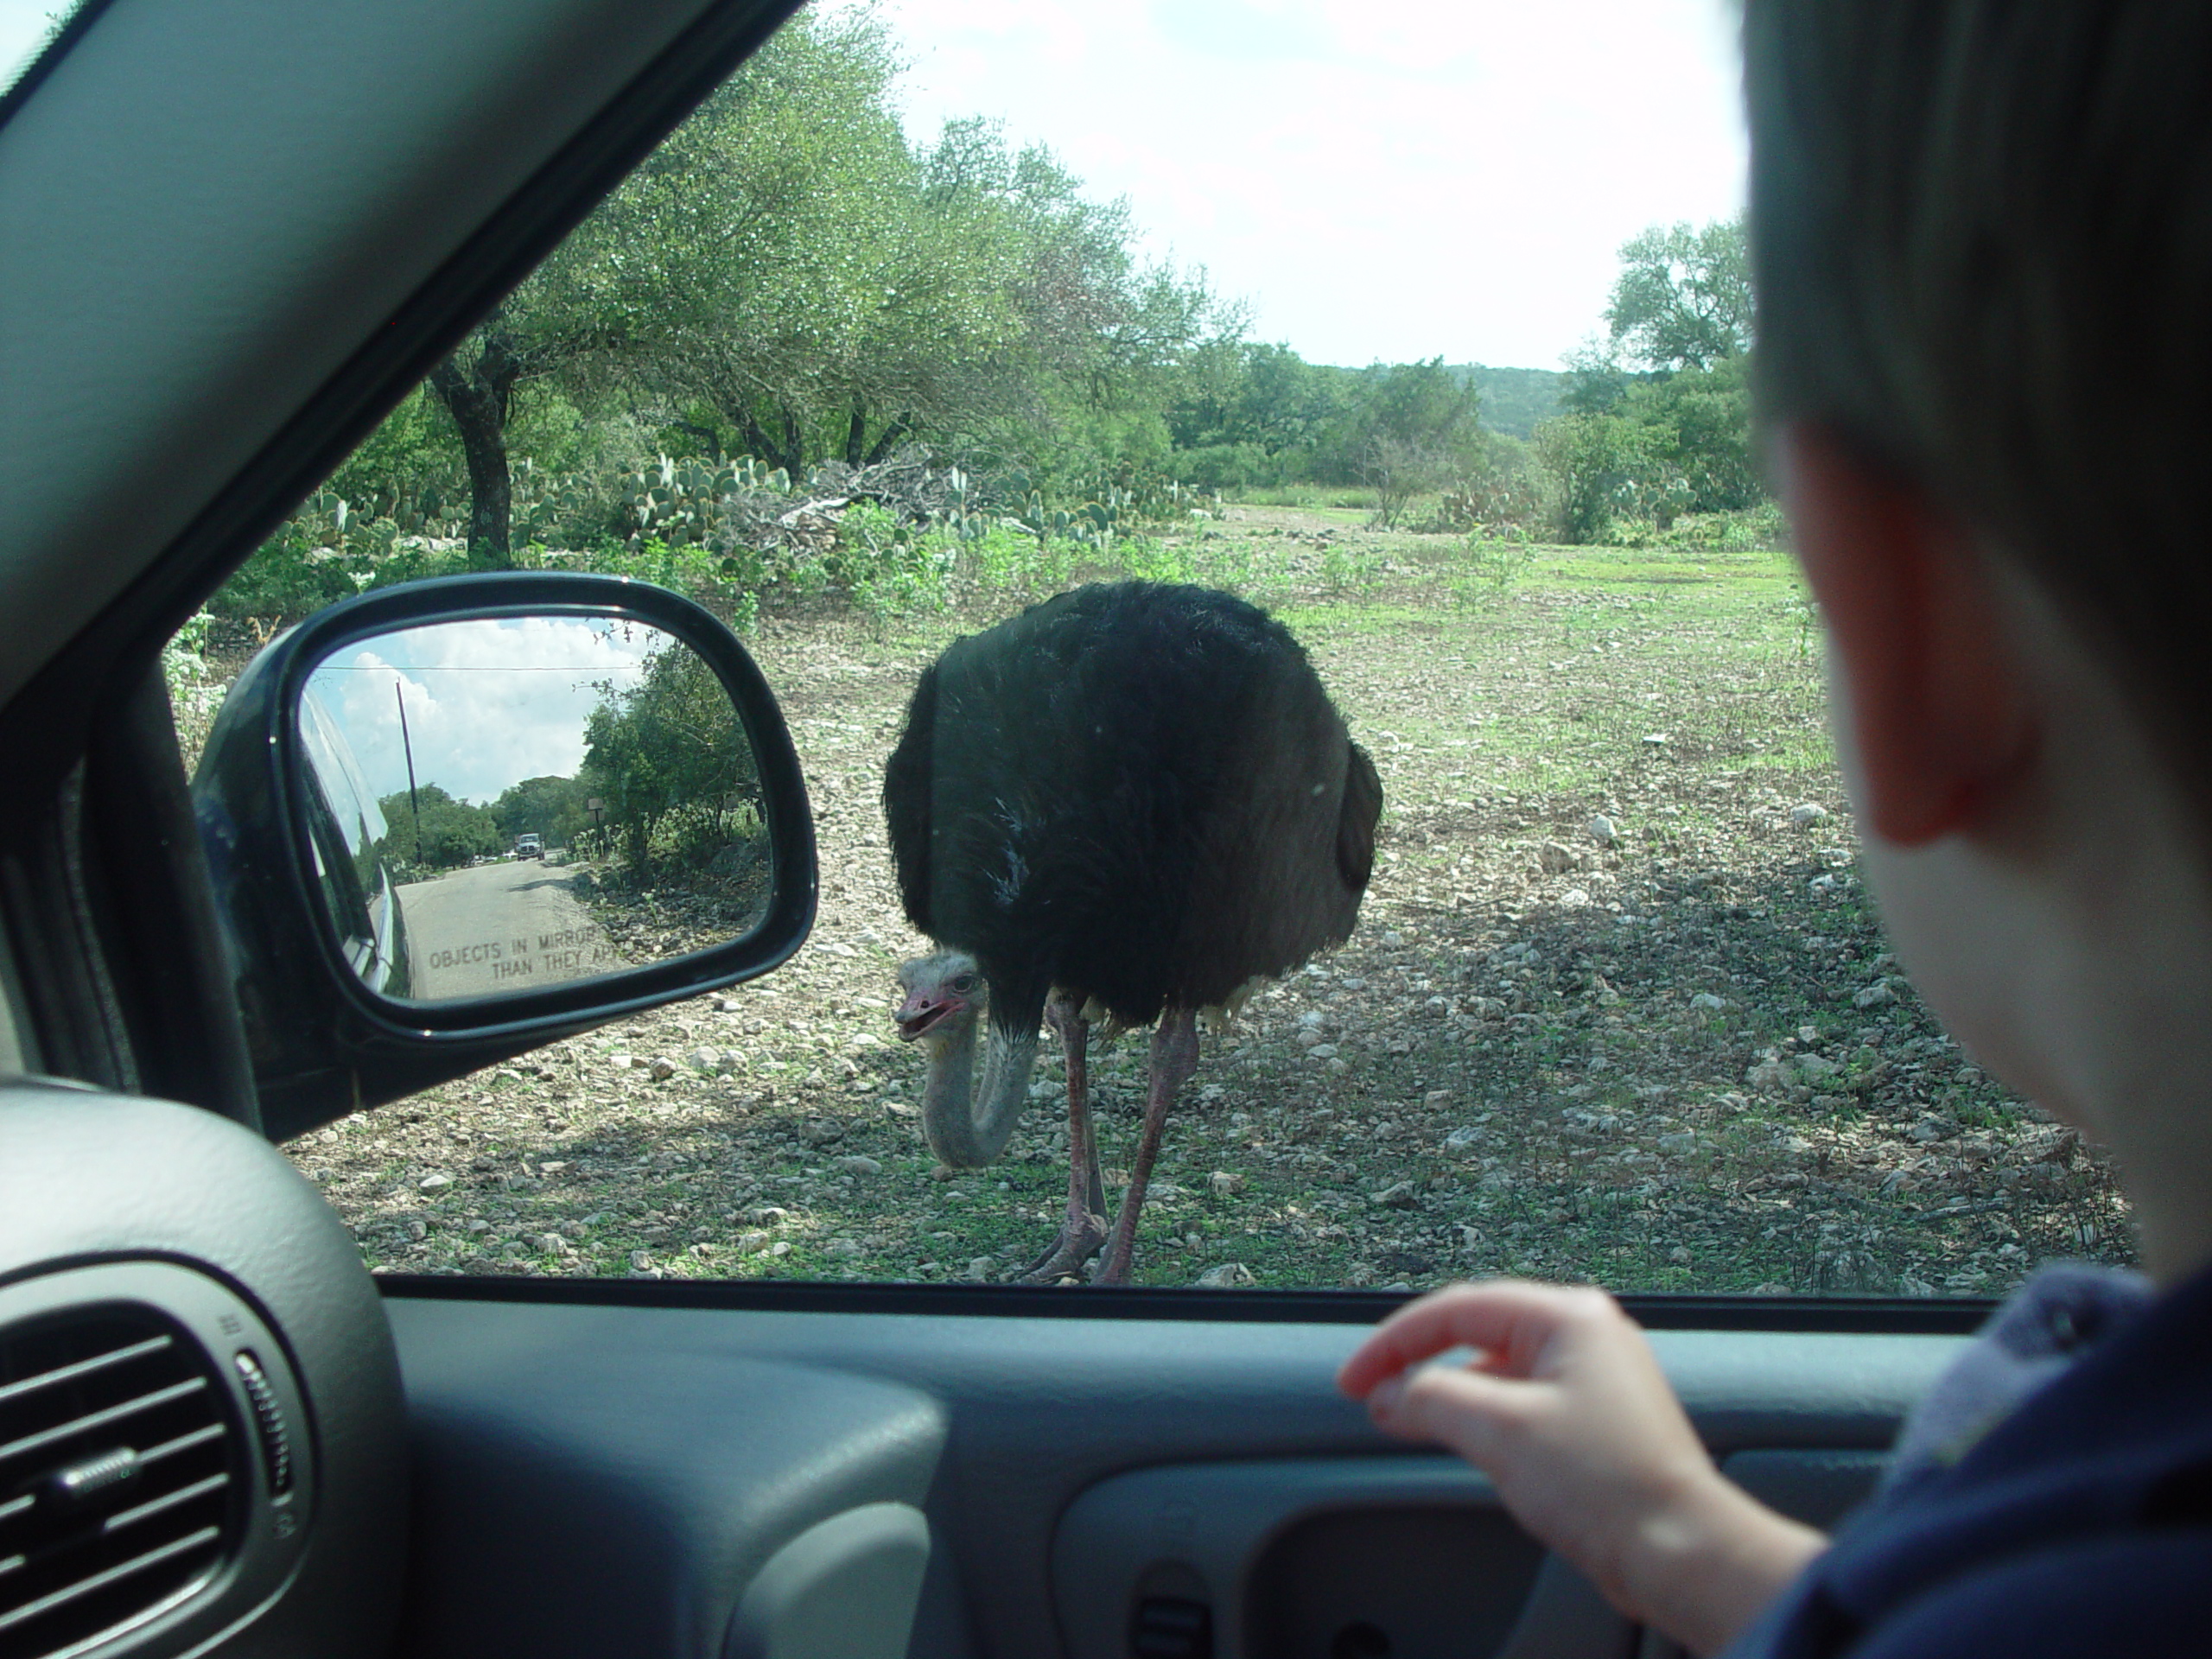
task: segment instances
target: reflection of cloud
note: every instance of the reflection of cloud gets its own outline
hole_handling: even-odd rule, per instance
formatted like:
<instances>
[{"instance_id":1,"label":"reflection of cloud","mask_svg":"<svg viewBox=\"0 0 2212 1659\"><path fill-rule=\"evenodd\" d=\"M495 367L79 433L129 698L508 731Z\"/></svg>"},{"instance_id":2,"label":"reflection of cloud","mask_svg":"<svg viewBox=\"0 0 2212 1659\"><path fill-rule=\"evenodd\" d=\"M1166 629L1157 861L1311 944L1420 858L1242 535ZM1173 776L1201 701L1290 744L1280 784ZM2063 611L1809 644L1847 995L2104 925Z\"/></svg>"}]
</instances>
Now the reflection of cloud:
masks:
<instances>
[{"instance_id":1,"label":"reflection of cloud","mask_svg":"<svg viewBox=\"0 0 2212 1659\"><path fill-rule=\"evenodd\" d=\"M686 649L655 628L601 619L532 618L437 624L398 632L353 645L318 668L311 680L380 798L406 789L408 778L398 706L404 698L417 784L437 784L455 798L486 804L515 783L535 776L574 776L583 759L585 721L603 699L601 687L633 685L645 659L661 648Z\"/></svg>"},{"instance_id":2,"label":"reflection of cloud","mask_svg":"<svg viewBox=\"0 0 2212 1659\"><path fill-rule=\"evenodd\" d=\"M1601 322L1622 243L1650 224L1724 218L1741 207L1745 156L1731 11L1722 0L1206 0L1080 7L1012 0L886 0L885 12L915 65L901 83L911 136L925 143L948 116L1002 118L1013 142L1048 143L1098 199L1127 194L1152 252L1205 264L1217 291L1252 301L1255 338L1286 341L1311 360L1356 365L1443 354L1446 361L1548 367Z\"/></svg>"}]
</instances>

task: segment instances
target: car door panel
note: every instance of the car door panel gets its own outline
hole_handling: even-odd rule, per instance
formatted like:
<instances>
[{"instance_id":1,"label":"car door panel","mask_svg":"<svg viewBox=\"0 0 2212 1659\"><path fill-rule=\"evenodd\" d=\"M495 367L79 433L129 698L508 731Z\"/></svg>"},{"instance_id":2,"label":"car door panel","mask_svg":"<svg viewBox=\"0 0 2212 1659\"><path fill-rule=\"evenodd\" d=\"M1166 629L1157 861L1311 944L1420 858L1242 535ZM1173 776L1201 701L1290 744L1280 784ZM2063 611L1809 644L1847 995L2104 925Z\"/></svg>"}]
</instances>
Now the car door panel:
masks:
<instances>
[{"instance_id":1,"label":"car door panel","mask_svg":"<svg viewBox=\"0 0 2212 1659\"><path fill-rule=\"evenodd\" d=\"M491 1592L531 1570L510 1553L530 1537L577 1599L623 1596L641 1566L593 1565L594 1510L543 1503L528 1459L594 1469L631 1491L677 1493L664 1513L690 1516L665 1571L706 1576L658 1593L702 1613L666 1646L607 1647L608 1631L555 1619L531 1630L531 1653L702 1653L745 1590L745 1571L800 1526L863 1501L911 1501L928 1514L935 1547L911 1652L944 1655L1114 1654L1147 1595L1206 1602L1217 1655L1306 1650L1275 1626L1246 1644L1244 1605L1252 1592L1296 1581L1297 1526L1319 1517L1368 1516L1372 1539L1420 1535L1424 1525L1485 1544L1493 1575L1511 1576L1509 1655L1623 1652L1632 1636L1576 1580L1468 1520L1491 1510L1487 1485L1457 1465L1387 1440L1329 1386L1360 1325L632 1306L474 1300L401 1292L386 1299L416 1422L420 1491L466 1497L451 1517L419 1500L416 1626L445 1629L457 1594L516 1616L514 1595ZM1824 1520L1863 1492L1904 1413L1963 1339L1925 1334L1654 1331L1653 1344L1709 1445L1783 1506ZM1166 1503L1189 1541L1181 1555L1132 1521ZM1431 1567L1408 1568L1402 1601L1433 1606ZM1182 1563L1190 1580L1144 1576L1163 1560Z\"/></svg>"},{"instance_id":2,"label":"car door panel","mask_svg":"<svg viewBox=\"0 0 2212 1659\"><path fill-rule=\"evenodd\" d=\"M404 1363L416 1477L407 1651L421 1655L719 1656L740 1600L772 1555L810 1529L874 1505L923 1506L941 1463L947 1424L941 1403L923 1391L864 1374L750 1357L736 1348L701 1353L684 1340L634 1347L626 1338L571 1347L564 1323L464 1318L434 1335L421 1329Z\"/></svg>"}]
</instances>

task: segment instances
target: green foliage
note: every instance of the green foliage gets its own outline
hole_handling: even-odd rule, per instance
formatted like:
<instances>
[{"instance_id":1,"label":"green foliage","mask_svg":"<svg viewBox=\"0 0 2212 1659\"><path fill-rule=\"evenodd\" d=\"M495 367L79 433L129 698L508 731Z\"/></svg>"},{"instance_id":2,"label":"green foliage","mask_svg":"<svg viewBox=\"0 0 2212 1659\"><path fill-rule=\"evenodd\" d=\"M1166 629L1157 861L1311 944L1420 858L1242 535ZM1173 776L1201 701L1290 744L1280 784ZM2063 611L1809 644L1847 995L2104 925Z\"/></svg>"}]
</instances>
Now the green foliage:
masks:
<instances>
[{"instance_id":1,"label":"green foliage","mask_svg":"<svg viewBox=\"0 0 2212 1659\"><path fill-rule=\"evenodd\" d=\"M226 688L213 673L203 654L214 617L204 608L188 620L162 649L162 667L177 734L182 762L188 776L194 769Z\"/></svg>"},{"instance_id":2,"label":"green foliage","mask_svg":"<svg viewBox=\"0 0 2212 1659\"><path fill-rule=\"evenodd\" d=\"M579 774L585 794L604 801L603 833L638 877L672 866L693 872L707 868L747 827L759 824L759 782L753 751L728 692L705 661L687 647L673 645L650 658L638 683L629 687L602 686L602 701L586 720L586 759Z\"/></svg>"},{"instance_id":3,"label":"green foliage","mask_svg":"<svg viewBox=\"0 0 2212 1659\"><path fill-rule=\"evenodd\" d=\"M510 847L524 833L538 835L546 849L567 846L592 823L584 805L589 792L582 779L548 776L523 780L507 788L490 806L503 845Z\"/></svg>"},{"instance_id":4,"label":"green foliage","mask_svg":"<svg viewBox=\"0 0 2212 1659\"><path fill-rule=\"evenodd\" d=\"M1477 464L1482 449L1476 392L1444 367L1440 357L1425 362L1371 368L1366 376L1351 440L1356 472L1376 489L1376 524L1385 529L1394 527L1414 497L1439 492Z\"/></svg>"},{"instance_id":5,"label":"green foliage","mask_svg":"<svg viewBox=\"0 0 2212 1659\"><path fill-rule=\"evenodd\" d=\"M1532 438L1536 426L1561 412L1560 397L1567 377L1559 371L1528 368L1497 367L1471 364L1454 366L1450 372L1464 378L1478 394L1481 423L1490 432L1525 442Z\"/></svg>"},{"instance_id":6,"label":"green foliage","mask_svg":"<svg viewBox=\"0 0 2212 1659\"><path fill-rule=\"evenodd\" d=\"M1374 492L1366 486L1306 482L1239 490L1232 499L1249 505L1306 509L1329 509L1371 512L1376 505Z\"/></svg>"},{"instance_id":7,"label":"green foliage","mask_svg":"<svg viewBox=\"0 0 2212 1659\"><path fill-rule=\"evenodd\" d=\"M377 843L378 855L396 867L440 869L465 866L473 857L493 855L509 845L492 810L455 799L436 783L423 783L412 795L404 790L382 798L378 804L389 832Z\"/></svg>"},{"instance_id":8,"label":"green foliage","mask_svg":"<svg viewBox=\"0 0 2212 1659\"><path fill-rule=\"evenodd\" d=\"M1068 585L1074 569L1077 549L1072 543L1029 533L1018 525L1000 524L969 544L969 556L976 584L986 590L1024 596L1046 594Z\"/></svg>"},{"instance_id":9,"label":"green foliage","mask_svg":"<svg viewBox=\"0 0 2212 1659\"><path fill-rule=\"evenodd\" d=\"M1165 583L1191 583L1200 578L1188 550L1183 546L1137 537L1121 543L1119 550L1122 570L1128 578Z\"/></svg>"},{"instance_id":10,"label":"green foliage","mask_svg":"<svg viewBox=\"0 0 2212 1659\"><path fill-rule=\"evenodd\" d=\"M260 619L271 622L292 622L359 590L342 559L314 544L296 522L289 523L246 561L208 601L208 611L226 620Z\"/></svg>"},{"instance_id":11,"label":"green foliage","mask_svg":"<svg viewBox=\"0 0 2212 1659\"><path fill-rule=\"evenodd\" d=\"M1615 526L1639 521L1662 533L1683 515L1738 512L1756 506L1765 494L1751 454L1748 359L1752 317L1744 225L1734 219L1694 230L1687 225L1649 228L1622 246L1623 267L1607 310L1608 342L1577 354L1563 402L1569 412L1536 430L1536 454L1545 474L1554 531L1569 542L1589 542L1632 531Z\"/></svg>"},{"instance_id":12,"label":"green foliage","mask_svg":"<svg viewBox=\"0 0 2212 1659\"><path fill-rule=\"evenodd\" d=\"M1510 587L1534 565L1536 556L1536 545L1525 540L1499 538L1478 532L1470 534L1464 543L1465 575L1469 582L1495 593Z\"/></svg>"},{"instance_id":13,"label":"green foliage","mask_svg":"<svg viewBox=\"0 0 2212 1659\"><path fill-rule=\"evenodd\" d=\"M1747 358L1739 354L1721 359L1708 367L1688 367L1631 385L1616 409L1619 416L1638 429L1638 453L1644 462L1639 483L1652 515L1667 524L1675 512L1713 513L1746 509L1763 499L1764 492L1751 451L1751 409Z\"/></svg>"},{"instance_id":14,"label":"green foliage","mask_svg":"<svg viewBox=\"0 0 2212 1659\"><path fill-rule=\"evenodd\" d=\"M329 478L301 513L313 513L318 497L347 503L349 519L366 524L390 519L396 537L458 535L465 526L467 478L461 454L449 423L425 389L417 386ZM309 531L311 541L327 545L334 536Z\"/></svg>"},{"instance_id":15,"label":"green foliage","mask_svg":"<svg viewBox=\"0 0 2212 1659\"><path fill-rule=\"evenodd\" d=\"M1753 315L1745 223L1741 218L1693 228L1686 223L1646 228L1619 250L1623 267L1605 315L1614 353L1651 370L1706 370L1726 359L1743 356L1751 346Z\"/></svg>"},{"instance_id":16,"label":"green foliage","mask_svg":"<svg viewBox=\"0 0 2212 1659\"><path fill-rule=\"evenodd\" d=\"M1358 400L1358 377L1348 371L1306 363L1287 346L1224 340L1192 354L1164 418L1175 447L1174 467L1182 478L1205 487L1238 491L1298 482L1321 469L1348 478L1350 463L1338 454Z\"/></svg>"},{"instance_id":17,"label":"green foliage","mask_svg":"<svg viewBox=\"0 0 2212 1659\"><path fill-rule=\"evenodd\" d=\"M691 457L678 460L662 454L651 464L620 475L613 492L624 531L671 544L707 543L729 532L728 504L759 496L782 497L791 493L789 475L783 468L769 468L750 456L719 466Z\"/></svg>"},{"instance_id":18,"label":"green foliage","mask_svg":"<svg viewBox=\"0 0 2212 1659\"><path fill-rule=\"evenodd\" d=\"M1749 454L1740 226L1655 227L1624 245L1606 337L1569 376L1425 360L1351 369L1306 363L1285 345L1253 342L1198 274L1144 261L1126 203L1096 203L1046 149L1014 148L991 122L951 121L930 142L909 143L897 120L898 61L881 17L860 9L798 15L476 329L429 391L414 392L216 596L214 613L275 625L365 588L493 563L599 569L677 588L747 630L764 607L834 599L876 618L938 610L966 589L1033 594L1086 575L1185 573L1192 558L1154 537L1218 513L1222 493L1280 505L1360 506L1380 522L1501 540L1665 535L1682 519L1746 511L1763 499ZM845 487L861 463L919 453L951 490L916 500Z\"/></svg>"},{"instance_id":19,"label":"green foliage","mask_svg":"<svg viewBox=\"0 0 2212 1659\"><path fill-rule=\"evenodd\" d=\"M1726 553L1781 550L1787 545L1787 526L1779 505L1769 500L1747 508L1726 512L1684 515L1664 529L1648 520L1629 520L1618 524L1610 540L1624 547Z\"/></svg>"},{"instance_id":20,"label":"green foliage","mask_svg":"<svg viewBox=\"0 0 2212 1659\"><path fill-rule=\"evenodd\" d=\"M1532 446L1506 435L1485 431L1477 454L1440 493L1434 528L1444 530L1465 530L1486 536L1520 538L1545 531L1547 499L1543 474Z\"/></svg>"},{"instance_id":21,"label":"green foliage","mask_svg":"<svg viewBox=\"0 0 2212 1659\"><path fill-rule=\"evenodd\" d=\"M845 511L837 530L838 555L830 574L864 613L878 618L944 610L950 601L950 580L966 537L958 529L943 528L918 534L878 503L858 500Z\"/></svg>"},{"instance_id":22,"label":"green foliage","mask_svg":"<svg viewBox=\"0 0 2212 1659\"><path fill-rule=\"evenodd\" d=\"M1628 423L1612 415L1577 413L1560 417L1539 428L1534 449L1548 477L1552 494L1550 506L1554 533L1569 544L1586 544L1605 540L1618 518L1633 504L1639 454L1635 433Z\"/></svg>"}]
</instances>

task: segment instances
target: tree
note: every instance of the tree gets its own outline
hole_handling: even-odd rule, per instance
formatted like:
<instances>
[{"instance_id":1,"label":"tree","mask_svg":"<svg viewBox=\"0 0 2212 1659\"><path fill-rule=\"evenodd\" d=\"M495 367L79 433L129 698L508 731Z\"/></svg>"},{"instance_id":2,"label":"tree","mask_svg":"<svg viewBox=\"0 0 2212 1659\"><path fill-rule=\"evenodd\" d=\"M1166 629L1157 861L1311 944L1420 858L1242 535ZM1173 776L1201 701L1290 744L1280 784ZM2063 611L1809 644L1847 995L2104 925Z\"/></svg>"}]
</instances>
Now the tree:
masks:
<instances>
[{"instance_id":1,"label":"tree","mask_svg":"<svg viewBox=\"0 0 2212 1659\"><path fill-rule=\"evenodd\" d=\"M820 452L825 421L843 418L842 448L868 449L866 431L855 432L855 366L895 382L899 363L860 326L870 309L909 312L925 296L957 308L964 296L908 275L913 243L882 209L902 194L911 199L912 168L887 97L895 66L880 21L855 13L826 22L808 14L794 19L715 94L432 372L429 383L457 431L469 470L471 563L493 568L510 565L512 490L506 435L518 397L531 382L559 379L585 395L613 389L661 404L702 403L742 446L798 475Z\"/></svg>"},{"instance_id":2,"label":"tree","mask_svg":"<svg viewBox=\"0 0 2212 1659\"><path fill-rule=\"evenodd\" d=\"M1479 456L1478 396L1471 384L1446 369L1440 356L1422 362L1371 367L1365 375L1356 418L1359 434L1354 451L1357 472L1376 493L1376 522L1391 528L1414 496L1442 489L1457 475L1471 468Z\"/></svg>"},{"instance_id":3,"label":"tree","mask_svg":"<svg viewBox=\"0 0 2212 1659\"><path fill-rule=\"evenodd\" d=\"M1045 478L1126 469L1133 462L1164 460L1173 442L1163 412L1189 377L1240 341L1245 321L1241 308L1216 301L1201 271L1140 261L1130 251L1136 234L1127 200L1100 204L1083 197L1080 181L1040 145L1009 156L995 123L951 122L923 160L925 195L932 211L959 222L974 245L997 249L1008 331L991 351L971 354L962 370L963 404L956 429L991 458L1007 459Z\"/></svg>"},{"instance_id":4,"label":"tree","mask_svg":"<svg viewBox=\"0 0 2212 1659\"><path fill-rule=\"evenodd\" d=\"M1744 225L1740 219L1648 228L1621 247L1622 264L1605 315L1609 335L1569 356L1565 416L1538 429L1537 455L1551 481L1558 530L1571 542L1596 539L1623 513L1648 519L1664 529L1679 513L1730 511L1752 505L1764 493L1751 453L1747 365L1753 318Z\"/></svg>"},{"instance_id":5,"label":"tree","mask_svg":"<svg viewBox=\"0 0 2212 1659\"><path fill-rule=\"evenodd\" d=\"M427 383L451 418L461 445L469 477L471 509L467 539L472 563L482 569L511 567L512 477L505 436L516 386L529 360L512 330L504 325L504 305L473 329L466 345L433 367Z\"/></svg>"},{"instance_id":6,"label":"tree","mask_svg":"<svg viewBox=\"0 0 2212 1659\"><path fill-rule=\"evenodd\" d=\"M629 346L626 330L603 307L601 270L621 257L603 226L588 220L471 330L463 345L432 369L425 383L451 420L462 449L471 493L467 543L471 565L483 569L512 568L512 476L506 437L518 397L530 384L577 374L594 359L616 357Z\"/></svg>"},{"instance_id":7,"label":"tree","mask_svg":"<svg viewBox=\"0 0 2212 1659\"><path fill-rule=\"evenodd\" d=\"M800 483L822 462L877 462L910 442L1018 492L1096 489L1099 475L1165 461L1173 447L1162 413L1198 356L1241 340L1242 316L1211 296L1202 275L1141 260L1127 202L1096 203L1047 149L1014 149L994 123L956 120L931 143L909 144L896 114L897 56L881 18L856 8L797 15L707 100L431 373L410 410L407 467L378 466L375 518L392 520L377 558L401 536L439 527L467 482L468 563L483 569L511 565L523 461L563 454L551 471L614 476L669 452L722 460L747 453ZM306 525L255 597L321 601L378 570L306 570L302 556L327 544ZM557 498L572 546L625 529L622 504L594 479L563 479Z\"/></svg>"},{"instance_id":8,"label":"tree","mask_svg":"<svg viewBox=\"0 0 2212 1659\"><path fill-rule=\"evenodd\" d=\"M493 855L507 845L490 810L454 798L442 785L425 782L411 796L404 791L382 798L378 804L390 831L378 844L379 855L394 862L414 863L428 868L447 868L466 864L472 857Z\"/></svg>"},{"instance_id":9,"label":"tree","mask_svg":"<svg viewBox=\"0 0 2212 1659\"><path fill-rule=\"evenodd\" d=\"M1745 224L1739 219L1715 221L1694 231L1688 223L1648 227L1620 248L1622 267L1605 315L1613 353L1649 371L1704 370L1749 351L1753 322Z\"/></svg>"},{"instance_id":10,"label":"tree","mask_svg":"<svg viewBox=\"0 0 2212 1659\"><path fill-rule=\"evenodd\" d=\"M640 680L629 687L601 686L602 700L586 720L586 757L578 779L586 793L604 801L604 828L619 838L632 869L644 873L653 862L656 836L672 827L677 862L695 868L705 865L735 837L735 824L749 814L757 816L760 791L753 753L728 694L707 663L687 647L671 645L648 659Z\"/></svg>"},{"instance_id":11,"label":"tree","mask_svg":"<svg viewBox=\"0 0 2212 1659\"><path fill-rule=\"evenodd\" d=\"M1633 383L1617 406L1618 414L1636 429L1653 499L1641 509L1663 526L1675 511L1699 512L1732 511L1755 505L1764 494L1751 451L1748 357L1738 353L1704 368L1688 368Z\"/></svg>"},{"instance_id":12,"label":"tree","mask_svg":"<svg viewBox=\"0 0 2212 1659\"><path fill-rule=\"evenodd\" d=\"M547 848L565 845L590 822L584 804L588 793L582 779L549 775L521 781L508 787L490 807L503 842L511 845L521 834L538 834Z\"/></svg>"},{"instance_id":13,"label":"tree","mask_svg":"<svg viewBox=\"0 0 2212 1659\"><path fill-rule=\"evenodd\" d=\"M897 62L881 20L860 12L797 16L655 154L600 211L603 235L624 251L607 269L606 302L636 346L624 364L632 390L709 411L722 440L799 476L823 458L859 465L884 457L905 437L960 424L993 390L997 366L1019 357L1022 328L1015 296L1024 251L990 190L988 145L967 128L952 136L963 160L950 174L907 149L891 99Z\"/></svg>"},{"instance_id":14,"label":"tree","mask_svg":"<svg viewBox=\"0 0 2212 1659\"><path fill-rule=\"evenodd\" d=\"M1535 446L1539 461L1553 484L1552 510L1557 533L1571 545L1602 542L1625 504L1632 502L1640 459L1634 427L1617 416L1576 412L1558 417L1537 428Z\"/></svg>"}]
</instances>

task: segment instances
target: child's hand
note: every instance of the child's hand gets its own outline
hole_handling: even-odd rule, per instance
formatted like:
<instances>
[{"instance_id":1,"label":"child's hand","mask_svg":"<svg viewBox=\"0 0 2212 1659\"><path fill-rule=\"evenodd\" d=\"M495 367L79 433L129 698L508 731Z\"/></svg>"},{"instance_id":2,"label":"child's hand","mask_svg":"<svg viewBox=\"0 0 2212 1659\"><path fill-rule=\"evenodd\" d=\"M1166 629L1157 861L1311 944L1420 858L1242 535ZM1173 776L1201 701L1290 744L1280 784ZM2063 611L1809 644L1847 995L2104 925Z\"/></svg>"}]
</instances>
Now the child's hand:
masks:
<instances>
[{"instance_id":1,"label":"child's hand","mask_svg":"<svg viewBox=\"0 0 2212 1659\"><path fill-rule=\"evenodd\" d=\"M1583 1570L1621 1611L1707 1653L1724 1646L1825 1544L1822 1536L1764 1508L1720 1476L1673 1394L1641 1332L1603 1292L1507 1281L1447 1288L1410 1304L1386 1319L1341 1369L1338 1384L1350 1396L1364 1399L1377 1426L1407 1439L1440 1441L1490 1475L1510 1512L1529 1532ZM1478 1351L1469 1368L1408 1369L1436 1354L1463 1344Z\"/></svg>"}]
</instances>

